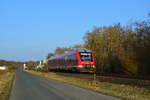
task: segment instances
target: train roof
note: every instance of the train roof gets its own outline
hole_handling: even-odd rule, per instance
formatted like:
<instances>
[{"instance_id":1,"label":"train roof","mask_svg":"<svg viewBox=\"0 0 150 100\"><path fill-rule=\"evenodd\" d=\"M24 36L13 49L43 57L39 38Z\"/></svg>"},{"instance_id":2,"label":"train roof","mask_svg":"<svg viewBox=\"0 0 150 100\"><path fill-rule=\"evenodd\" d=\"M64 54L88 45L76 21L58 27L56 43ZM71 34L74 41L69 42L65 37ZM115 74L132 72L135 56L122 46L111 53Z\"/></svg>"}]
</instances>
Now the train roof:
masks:
<instances>
[{"instance_id":1,"label":"train roof","mask_svg":"<svg viewBox=\"0 0 150 100\"><path fill-rule=\"evenodd\" d=\"M57 59L58 59L66 55L73 54L71 53L78 52L91 52L93 51L83 48L73 48L72 50L68 51L65 52L65 53L58 55L53 56L48 60Z\"/></svg>"},{"instance_id":2,"label":"train roof","mask_svg":"<svg viewBox=\"0 0 150 100\"><path fill-rule=\"evenodd\" d=\"M91 50L83 48L77 48L75 49L79 51L77 52L93 52Z\"/></svg>"}]
</instances>

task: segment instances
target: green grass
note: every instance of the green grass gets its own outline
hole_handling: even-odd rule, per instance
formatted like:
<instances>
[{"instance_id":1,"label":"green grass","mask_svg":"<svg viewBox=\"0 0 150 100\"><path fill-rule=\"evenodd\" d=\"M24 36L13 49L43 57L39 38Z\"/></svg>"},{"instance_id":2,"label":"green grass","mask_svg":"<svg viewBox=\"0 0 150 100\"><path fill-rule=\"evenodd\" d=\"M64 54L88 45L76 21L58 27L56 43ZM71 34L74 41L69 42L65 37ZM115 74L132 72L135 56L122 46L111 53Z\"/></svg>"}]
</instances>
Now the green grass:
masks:
<instances>
[{"instance_id":1,"label":"green grass","mask_svg":"<svg viewBox=\"0 0 150 100\"><path fill-rule=\"evenodd\" d=\"M13 80L14 76L14 72L7 72L4 74L0 74L0 100L8 100L9 98L10 93Z\"/></svg>"},{"instance_id":2,"label":"green grass","mask_svg":"<svg viewBox=\"0 0 150 100\"><path fill-rule=\"evenodd\" d=\"M54 73L49 72L49 73L40 72L30 71L28 71L34 74L38 75L52 79L67 83L77 86L88 89L99 92L105 94L113 96L124 99L125 100L150 100L150 86L148 87L141 87L126 85L122 84L118 84L105 82L92 81L87 79L74 77L68 76L61 76Z\"/></svg>"}]
</instances>

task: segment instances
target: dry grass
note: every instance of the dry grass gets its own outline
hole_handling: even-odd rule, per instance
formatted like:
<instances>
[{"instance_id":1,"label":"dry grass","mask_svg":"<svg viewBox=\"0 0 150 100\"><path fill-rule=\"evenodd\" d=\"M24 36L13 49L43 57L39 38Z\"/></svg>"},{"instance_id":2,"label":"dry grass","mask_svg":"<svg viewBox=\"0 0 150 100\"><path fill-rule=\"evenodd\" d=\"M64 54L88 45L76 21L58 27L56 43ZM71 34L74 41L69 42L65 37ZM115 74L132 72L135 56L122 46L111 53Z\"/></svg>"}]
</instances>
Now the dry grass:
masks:
<instances>
[{"instance_id":1,"label":"dry grass","mask_svg":"<svg viewBox=\"0 0 150 100\"><path fill-rule=\"evenodd\" d=\"M54 73L49 72L49 73L38 72L32 71L28 71L28 72L38 75L52 79L67 83L78 86L84 88L99 92L105 94L121 98L127 100L150 100L150 86L148 87L139 87L127 85L122 84L118 84L105 82L92 81L87 79L74 77L62 76L58 75Z\"/></svg>"},{"instance_id":2,"label":"dry grass","mask_svg":"<svg viewBox=\"0 0 150 100\"><path fill-rule=\"evenodd\" d=\"M1 71L0 78L0 100L8 100L9 98L9 96L11 88L13 78L14 74L14 73L11 72L11 73L7 71L4 72L6 73L2 72Z\"/></svg>"}]
</instances>

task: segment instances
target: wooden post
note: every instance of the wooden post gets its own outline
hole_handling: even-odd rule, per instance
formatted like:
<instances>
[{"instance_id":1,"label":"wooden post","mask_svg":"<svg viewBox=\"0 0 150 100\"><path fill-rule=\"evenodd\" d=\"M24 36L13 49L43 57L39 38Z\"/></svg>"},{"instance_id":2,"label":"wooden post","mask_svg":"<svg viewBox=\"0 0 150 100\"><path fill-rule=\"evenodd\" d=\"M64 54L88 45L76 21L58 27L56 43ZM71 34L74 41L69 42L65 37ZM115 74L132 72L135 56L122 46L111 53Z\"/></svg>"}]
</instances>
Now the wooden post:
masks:
<instances>
[{"instance_id":1,"label":"wooden post","mask_svg":"<svg viewBox=\"0 0 150 100\"><path fill-rule=\"evenodd\" d=\"M96 85L96 70L94 68L93 77L92 85Z\"/></svg>"},{"instance_id":2,"label":"wooden post","mask_svg":"<svg viewBox=\"0 0 150 100\"><path fill-rule=\"evenodd\" d=\"M94 69L93 78L94 82L96 79L96 71Z\"/></svg>"}]
</instances>

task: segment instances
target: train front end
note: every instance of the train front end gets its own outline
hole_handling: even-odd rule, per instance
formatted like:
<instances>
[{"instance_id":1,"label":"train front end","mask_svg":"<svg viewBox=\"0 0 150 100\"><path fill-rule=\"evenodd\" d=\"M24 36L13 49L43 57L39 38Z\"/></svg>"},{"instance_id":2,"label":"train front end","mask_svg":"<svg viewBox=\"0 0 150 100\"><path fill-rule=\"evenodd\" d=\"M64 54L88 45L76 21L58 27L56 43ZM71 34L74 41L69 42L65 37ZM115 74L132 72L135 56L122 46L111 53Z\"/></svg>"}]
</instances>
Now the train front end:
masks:
<instances>
[{"instance_id":1,"label":"train front end","mask_svg":"<svg viewBox=\"0 0 150 100\"><path fill-rule=\"evenodd\" d=\"M78 66L80 67L80 71L85 72L91 72L95 71L95 59L93 54L91 50L83 49L78 49L78 55L77 53L78 59Z\"/></svg>"}]
</instances>

